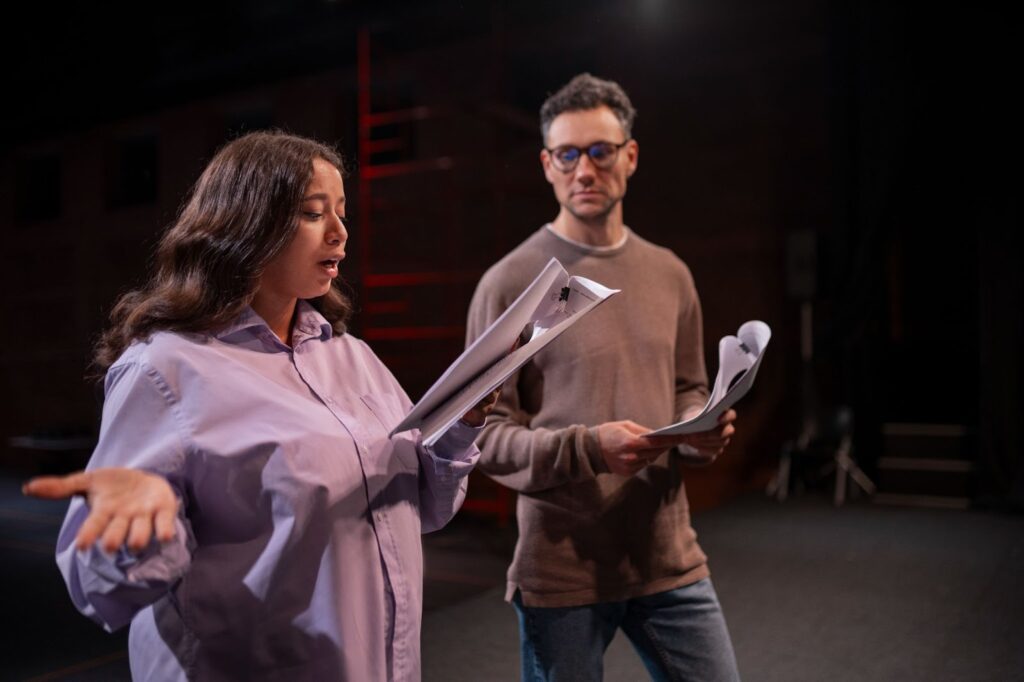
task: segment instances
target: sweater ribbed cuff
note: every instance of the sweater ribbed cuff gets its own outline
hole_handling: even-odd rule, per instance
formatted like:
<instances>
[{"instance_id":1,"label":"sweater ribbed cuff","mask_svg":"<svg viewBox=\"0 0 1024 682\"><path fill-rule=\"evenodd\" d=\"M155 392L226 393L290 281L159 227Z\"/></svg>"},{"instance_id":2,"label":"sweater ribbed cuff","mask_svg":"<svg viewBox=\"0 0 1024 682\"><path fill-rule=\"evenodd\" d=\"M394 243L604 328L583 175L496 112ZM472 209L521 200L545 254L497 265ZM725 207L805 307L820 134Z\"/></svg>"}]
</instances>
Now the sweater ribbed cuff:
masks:
<instances>
[{"instance_id":1,"label":"sweater ribbed cuff","mask_svg":"<svg viewBox=\"0 0 1024 682\"><path fill-rule=\"evenodd\" d=\"M610 471L602 454L602 450L598 433L597 427L593 427L581 429L583 453L589 462L591 467L595 474L600 473L609 473Z\"/></svg>"}]
</instances>

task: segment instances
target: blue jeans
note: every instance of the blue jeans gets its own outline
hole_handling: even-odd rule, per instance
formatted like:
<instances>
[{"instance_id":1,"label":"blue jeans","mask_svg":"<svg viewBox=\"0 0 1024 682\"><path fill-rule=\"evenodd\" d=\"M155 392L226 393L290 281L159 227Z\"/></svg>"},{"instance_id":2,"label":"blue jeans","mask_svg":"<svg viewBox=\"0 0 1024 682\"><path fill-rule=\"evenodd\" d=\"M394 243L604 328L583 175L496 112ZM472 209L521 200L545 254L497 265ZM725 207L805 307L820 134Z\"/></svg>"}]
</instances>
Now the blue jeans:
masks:
<instances>
[{"instance_id":1,"label":"blue jeans","mask_svg":"<svg viewBox=\"0 0 1024 682\"><path fill-rule=\"evenodd\" d=\"M710 579L703 579L696 583L662 593L620 601L572 607L525 607L517 590L512 601L519 617L521 650L521 678L523 682L601 681L603 674L603 655L620 627L639 654L653 680L662 681L737 682L739 677L731 641L718 600Z\"/></svg>"}]
</instances>

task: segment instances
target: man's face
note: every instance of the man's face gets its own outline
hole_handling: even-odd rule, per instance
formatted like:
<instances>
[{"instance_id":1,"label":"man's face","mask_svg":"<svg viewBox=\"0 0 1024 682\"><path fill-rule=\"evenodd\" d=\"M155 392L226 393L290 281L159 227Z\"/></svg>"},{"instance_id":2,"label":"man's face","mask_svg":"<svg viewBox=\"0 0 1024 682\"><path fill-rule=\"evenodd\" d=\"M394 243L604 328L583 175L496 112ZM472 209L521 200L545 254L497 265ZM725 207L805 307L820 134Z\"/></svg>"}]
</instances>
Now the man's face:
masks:
<instances>
[{"instance_id":1,"label":"man's face","mask_svg":"<svg viewBox=\"0 0 1024 682\"><path fill-rule=\"evenodd\" d=\"M631 139L618 152L613 164L607 169L598 168L586 153L582 154L573 170L566 172L559 169L546 149L541 152L541 160L546 178L553 186L557 201L571 214L583 222L600 222L620 203L626 191L627 180L637 168L638 144ZM585 149L597 142L606 142L618 145L625 141L626 135L618 119L610 108L602 106L594 109L565 112L557 116L550 125L546 142L547 149L571 146Z\"/></svg>"}]
</instances>

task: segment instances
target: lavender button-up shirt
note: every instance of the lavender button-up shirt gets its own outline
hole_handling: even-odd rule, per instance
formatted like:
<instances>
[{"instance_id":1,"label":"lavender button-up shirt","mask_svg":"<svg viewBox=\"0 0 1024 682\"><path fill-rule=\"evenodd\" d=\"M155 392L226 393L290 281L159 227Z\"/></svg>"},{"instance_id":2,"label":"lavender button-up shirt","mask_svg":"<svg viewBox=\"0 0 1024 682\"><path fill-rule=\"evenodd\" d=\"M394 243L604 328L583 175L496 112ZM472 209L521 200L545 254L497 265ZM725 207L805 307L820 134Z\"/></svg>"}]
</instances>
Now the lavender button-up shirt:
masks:
<instances>
[{"instance_id":1,"label":"lavender button-up shirt","mask_svg":"<svg viewBox=\"0 0 1024 682\"><path fill-rule=\"evenodd\" d=\"M257 314L248 310L234 325L210 337L158 332L147 342L133 344L109 370L100 439L88 468L119 466L139 468L165 476L182 502L175 539L161 547L155 542L141 555L74 550L73 538L89 511L80 497L72 502L59 538L57 559L76 607L111 631L131 622L129 642L132 675L137 680L219 679L419 680L422 574L421 533L442 527L464 500L466 477L479 455L473 443L477 430L458 423L431 449L418 444L418 432L386 435L412 407L402 388L365 343L347 334L335 337L324 317L301 301L291 349L280 342Z\"/></svg>"}]
</instances>

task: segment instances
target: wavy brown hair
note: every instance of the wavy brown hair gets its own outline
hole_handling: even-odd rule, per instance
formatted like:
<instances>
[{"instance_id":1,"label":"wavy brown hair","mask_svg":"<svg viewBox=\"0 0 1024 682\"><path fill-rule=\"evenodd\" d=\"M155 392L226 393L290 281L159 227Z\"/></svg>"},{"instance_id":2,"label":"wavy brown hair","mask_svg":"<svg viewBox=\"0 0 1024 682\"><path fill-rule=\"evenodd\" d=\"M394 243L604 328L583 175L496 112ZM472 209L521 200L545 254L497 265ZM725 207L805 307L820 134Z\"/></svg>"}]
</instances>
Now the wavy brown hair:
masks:
<instances>
[{"instance_id":1,"label":"wavy brown hair","mask_svg":"<svg viewBox=\"0 0 1024 682\"><path fill-rule=\"evenodd\" d=\"M94 350L93 367L101 376L131 343L161 331L209 333L230 324L252 301L266 265L288 245L297 230L300 203L311 177L314 159L320 158L334 165L344 175L344 161L334 149L317 141L277 131L255 132L238 138L221 148L203 171L176 218L158 243L153 274L147 284L120 297L110 314L110 327L102 334ZM343 333L352 305L334 283L327 294L309 301L331 324L337 334Z\"/></svg>"}]
</instances>

